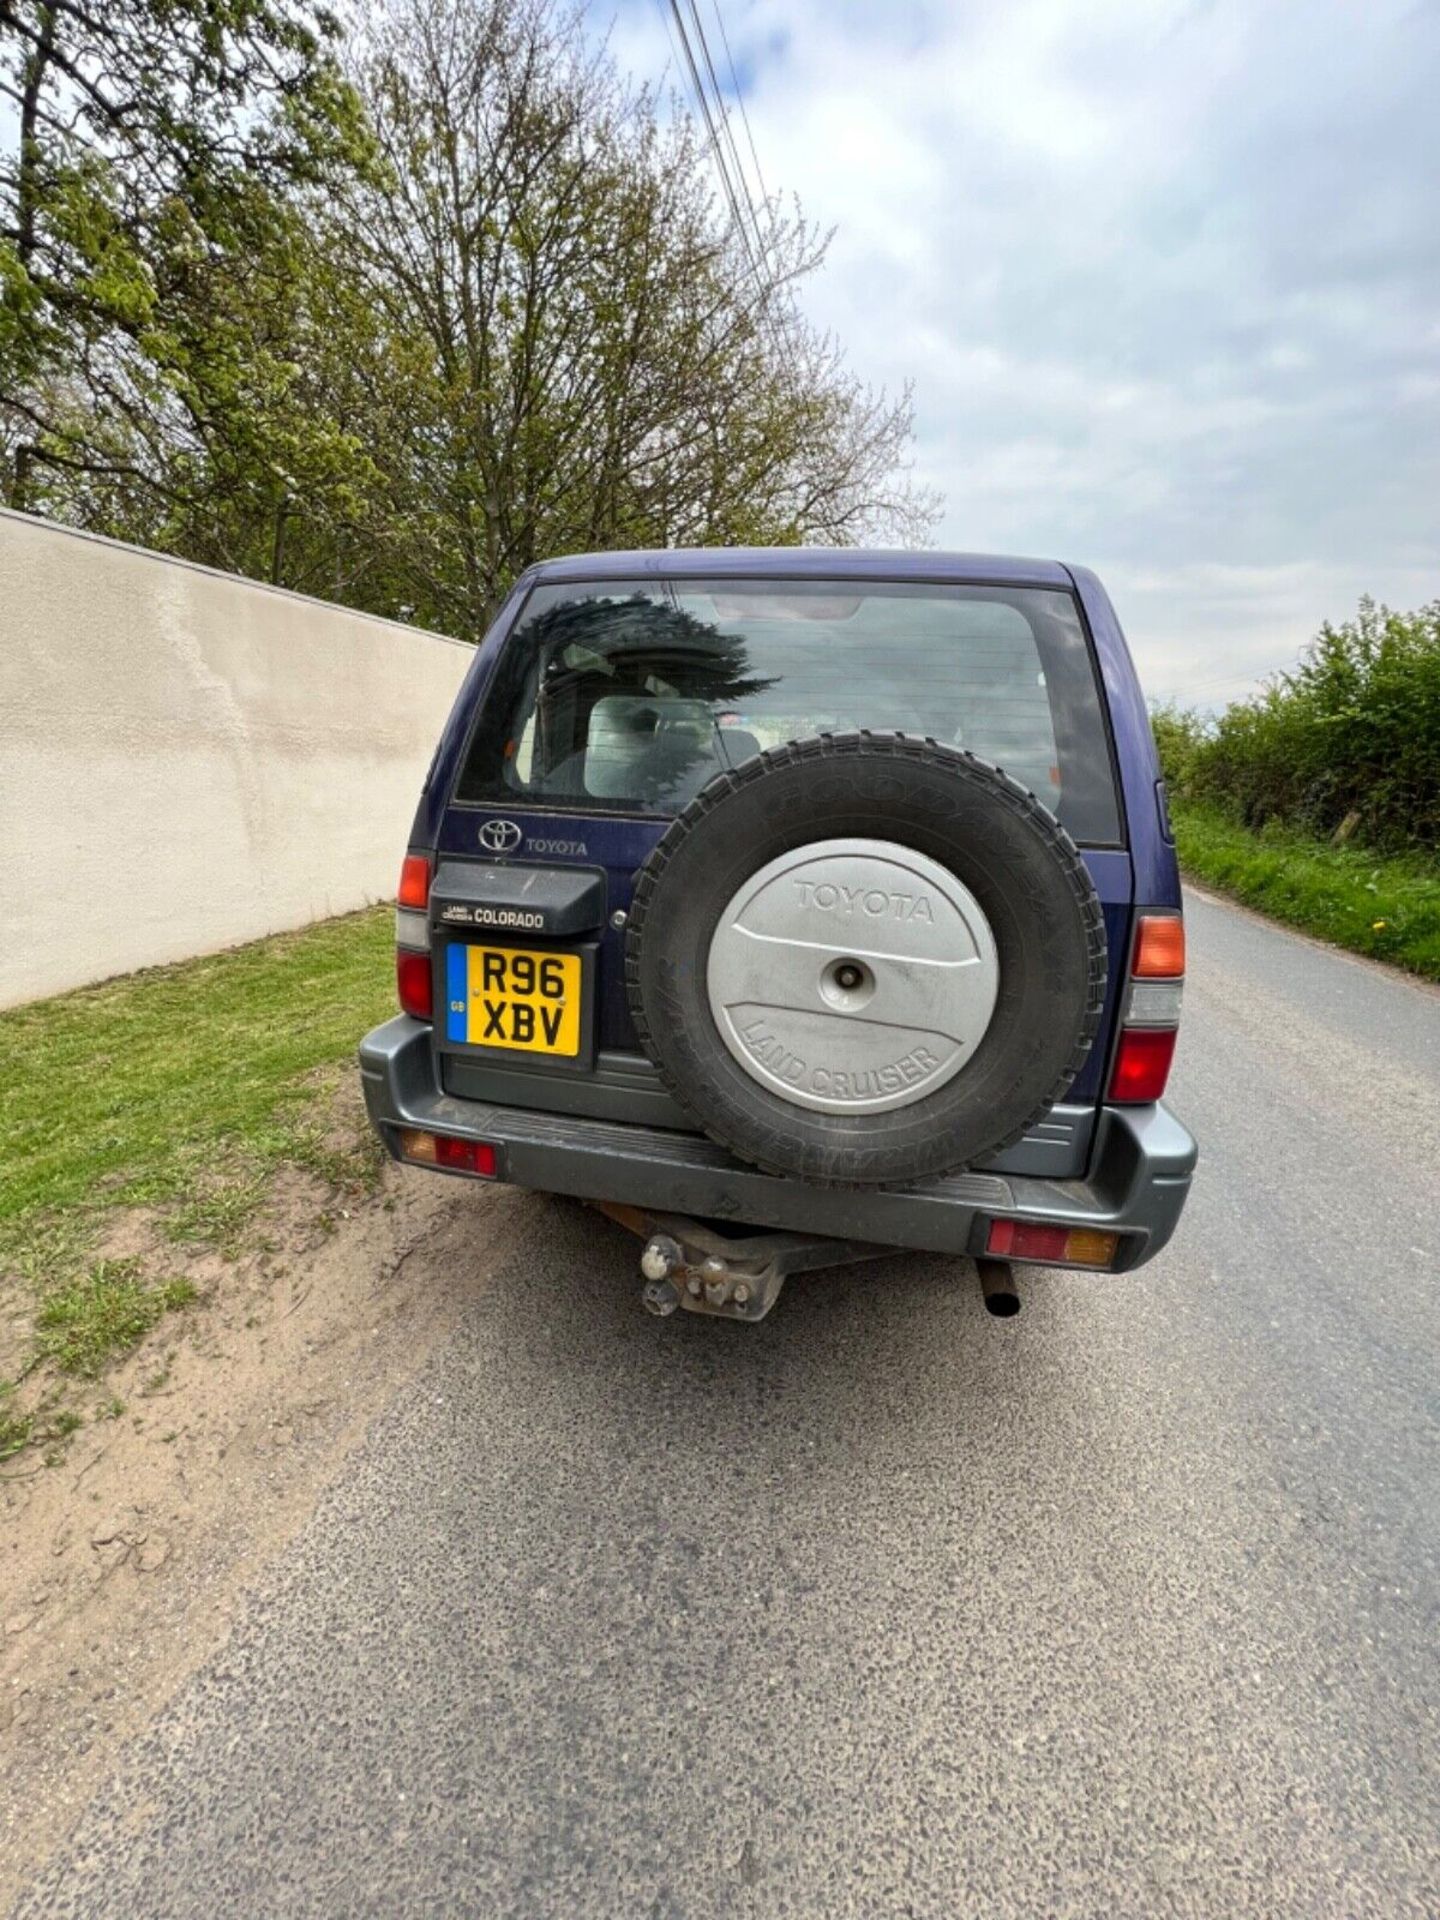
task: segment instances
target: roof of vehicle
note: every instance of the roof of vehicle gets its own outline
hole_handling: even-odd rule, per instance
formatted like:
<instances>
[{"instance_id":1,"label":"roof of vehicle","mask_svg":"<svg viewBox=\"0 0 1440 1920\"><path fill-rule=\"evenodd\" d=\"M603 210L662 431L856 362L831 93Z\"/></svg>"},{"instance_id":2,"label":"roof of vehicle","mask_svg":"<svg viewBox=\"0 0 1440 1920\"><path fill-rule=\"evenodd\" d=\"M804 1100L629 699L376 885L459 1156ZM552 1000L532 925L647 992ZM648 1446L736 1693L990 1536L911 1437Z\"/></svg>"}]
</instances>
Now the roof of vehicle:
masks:
<instances>
[{"instance_id":1,"label":"roof of vehicle","mask_svg":"<svg viewBox=\"0 0 1440 1920\"><path fill-rule=\"evenodd\" d=\"M1021 557L922 550L800 547L723 547L610 552L565 556L543 562L531 570L531 579L549 582L644 576L744 576L926 581L964 584L1072 587L1070 571L1057 561Z\"/></svg>"}]
</instances>

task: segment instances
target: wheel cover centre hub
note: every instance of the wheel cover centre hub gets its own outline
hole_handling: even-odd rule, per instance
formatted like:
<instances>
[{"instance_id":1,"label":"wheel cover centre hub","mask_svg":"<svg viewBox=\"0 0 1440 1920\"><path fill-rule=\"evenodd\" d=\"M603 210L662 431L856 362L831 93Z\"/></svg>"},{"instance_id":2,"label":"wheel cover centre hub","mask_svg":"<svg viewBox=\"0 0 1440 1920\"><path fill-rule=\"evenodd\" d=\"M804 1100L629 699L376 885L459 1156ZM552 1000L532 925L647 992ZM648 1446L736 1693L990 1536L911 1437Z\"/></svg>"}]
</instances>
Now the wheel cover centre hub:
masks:
<instances>
[{"instance_id":1,"label":"wheel cover centre hub","mask_svg":"<svg viewBox=\"0 0 1440 1920\"><path fill-rule=\"evenodd\" d=\"M905 1107L931 1095L958 1073L978 1048L993 1015L999 984L998 960L990 927L971 891L937 861L895 842L845 839L815 842L780 856L747 878L722 911L708 954L707 983L710 1007L726 1047L752 1080L798 1106L833 1114L877 1113Z\"/></svg>"}]
</instances>

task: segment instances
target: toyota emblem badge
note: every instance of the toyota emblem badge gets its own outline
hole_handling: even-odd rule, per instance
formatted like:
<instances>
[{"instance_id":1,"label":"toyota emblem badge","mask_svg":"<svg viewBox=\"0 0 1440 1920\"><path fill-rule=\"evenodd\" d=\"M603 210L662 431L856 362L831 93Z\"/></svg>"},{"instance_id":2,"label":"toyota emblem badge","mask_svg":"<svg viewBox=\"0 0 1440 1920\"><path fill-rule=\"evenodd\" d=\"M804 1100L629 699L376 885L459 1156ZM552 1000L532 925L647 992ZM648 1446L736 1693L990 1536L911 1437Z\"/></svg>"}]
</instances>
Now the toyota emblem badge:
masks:
<instances>
[{"instance_id":1,"label":"toyota emblem badge","mask_svg":"<svg viewBox=\"0 0 1440 1920\"><path fill-rule=\"evenodd\" d=\"M478 830L479 843L485 850L502 855L514 852L520 845L523 839L522 829L515 823L504 819L491 819L483 823Z\"/></svg>"}]
</instances>

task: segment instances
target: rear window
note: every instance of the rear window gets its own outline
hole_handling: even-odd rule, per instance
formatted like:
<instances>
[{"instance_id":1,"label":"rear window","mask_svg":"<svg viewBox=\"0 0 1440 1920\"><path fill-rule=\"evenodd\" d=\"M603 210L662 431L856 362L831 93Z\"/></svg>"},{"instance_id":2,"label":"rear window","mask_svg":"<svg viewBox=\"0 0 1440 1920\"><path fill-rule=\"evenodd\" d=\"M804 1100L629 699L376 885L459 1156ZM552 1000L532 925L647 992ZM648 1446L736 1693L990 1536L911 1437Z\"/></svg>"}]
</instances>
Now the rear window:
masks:
<instances>
[{"instance_id":1,"label":"rear window","mask_svg":"<svg viewBox=\"0 0 1440 1920\"><path fill-rule=\"evenodd\" d=\"M890 583L696 579L541 586L530 595L491 683L454 795L459 802L519 803L573 810L673 815L719 770L791 739L862 728L932 737L1002 766L1049 806L1079 842L1114 845L1121 838L1108 743L1090 652L1074 600L1066 591Z\"/></svg>"}]
</instances>

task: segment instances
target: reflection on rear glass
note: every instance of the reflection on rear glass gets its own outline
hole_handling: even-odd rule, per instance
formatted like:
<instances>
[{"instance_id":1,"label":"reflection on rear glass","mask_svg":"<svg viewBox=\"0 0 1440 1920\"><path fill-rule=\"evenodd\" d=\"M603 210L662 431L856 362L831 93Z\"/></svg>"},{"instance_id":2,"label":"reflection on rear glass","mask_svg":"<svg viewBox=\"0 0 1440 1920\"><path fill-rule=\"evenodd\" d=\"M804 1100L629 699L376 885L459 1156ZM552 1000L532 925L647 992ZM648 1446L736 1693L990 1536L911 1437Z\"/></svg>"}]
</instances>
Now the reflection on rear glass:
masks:
<instances>
[{"instance_id":1,"label":"reflection on rear glass","mask_svg":"<svg viewBox=\"0 0 1440 1920\"><path fill-rule=\"evenodd\" d=\"M532 595L501 660L497 687L456 793L460 801L528 800L557 808L673 813L718 772L768 748L824 732L894 730L958 746L1002 767L1053 809L1078 839L1111 844L1119 838L1113 785L1088 647L1072 597L1055 590L767 581L603 583L540 588ZM520 743L508 758L500 749L508 739Z\"/></svg>"}]
</instances>

